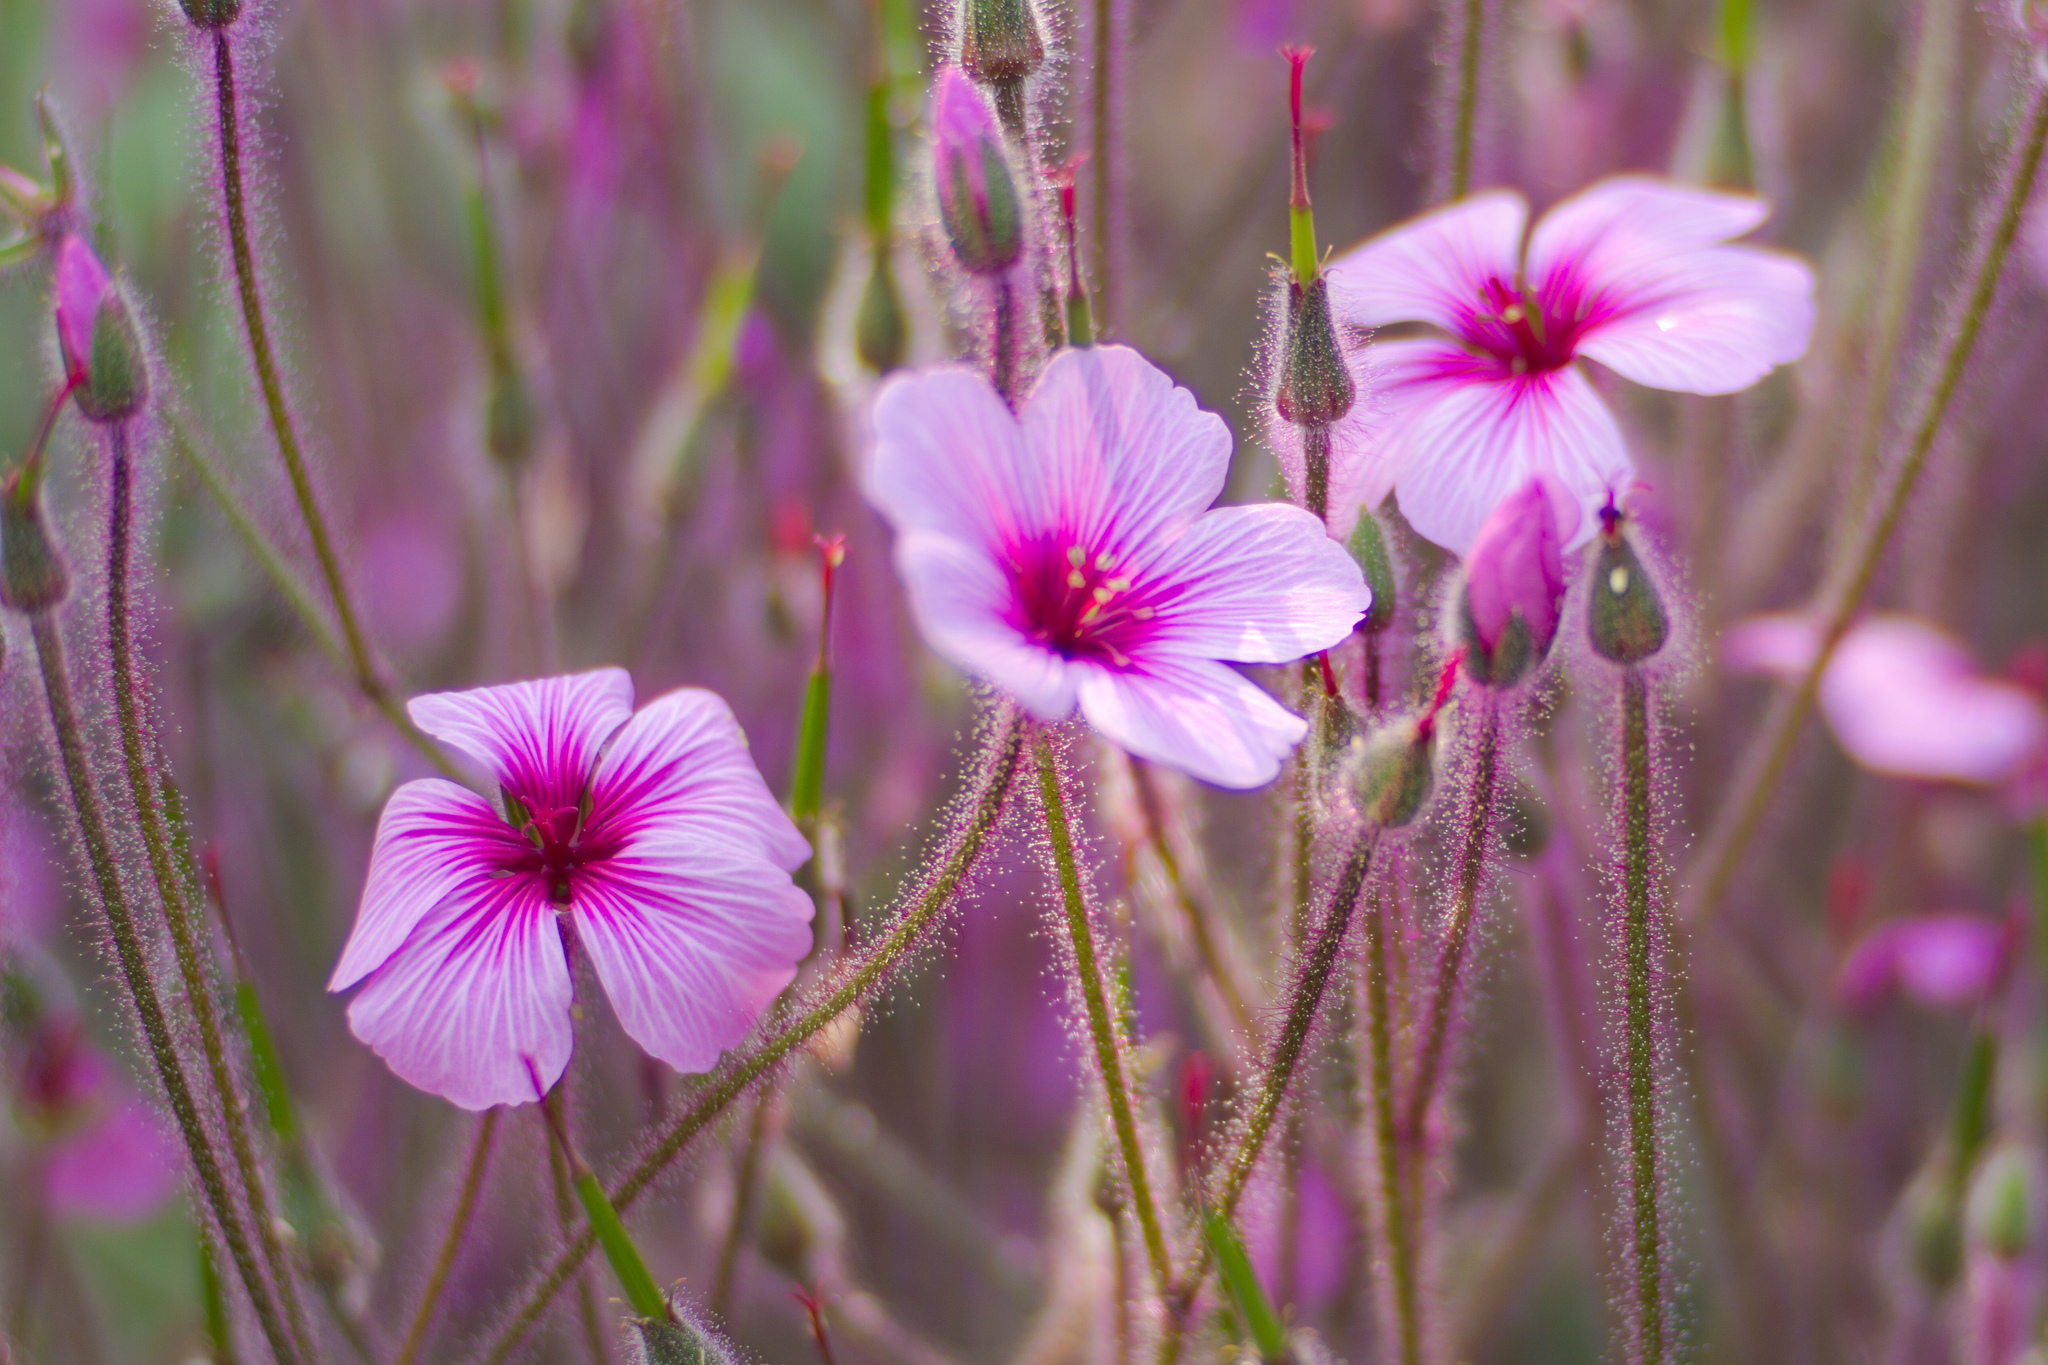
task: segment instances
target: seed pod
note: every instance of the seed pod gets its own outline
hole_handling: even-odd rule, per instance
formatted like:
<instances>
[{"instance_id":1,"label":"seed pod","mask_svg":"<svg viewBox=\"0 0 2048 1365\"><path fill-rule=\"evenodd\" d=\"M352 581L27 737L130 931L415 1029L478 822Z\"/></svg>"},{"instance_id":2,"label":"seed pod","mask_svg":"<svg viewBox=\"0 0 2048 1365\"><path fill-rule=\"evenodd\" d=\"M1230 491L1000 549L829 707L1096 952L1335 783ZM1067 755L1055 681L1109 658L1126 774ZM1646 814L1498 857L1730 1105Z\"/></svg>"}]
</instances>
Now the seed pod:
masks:
<instances>
[{"instance_id":1,"label":"seed pod","mask_svg":"<svg viewBox=\"0 0 2048 1365\"><path fill-rule=\"evenodd\" d=\"M0 603L20 612L31 614L54 609L68 594L69 578L63 556L48 528L40 496L40 461L33 467L16 473L0 493Z\"/></svg>"},{"instance_id":2,"label":"seed pod","mask_svg":"<svg viewBox=\"0 0 2048 1365\"><path fill-rule=\"evenodd\" d=\"M670 1319L630 1318L630 1339L639 1365L732 1365L733 1357L718 1335L693 1320L686 1314L672 1310Z\"/></svg>"},{"instance_id":3,"label":"seed pod","mask_svg":"<svg viewBox=\"0 0 2048 1365\"><path fill-rule=\"evenodd\" d=\"M1017 263L1023 251L1023 207L993 112L957 67L943 68L934 84L932 119L936 145L934 171L941 221L956 259L969 273L986 276L1001 275Z\"/></svg>"},{"instance_id":4,"label":"seed pod","mask_svg":"<svg viewBox=\"0 0 2048 1365\"><path fill-rule=\"evenodd\" d=\"M244 0L180 0L181 7L189 21L195 26L204 30L220 30L231 26L241 14Z\"/></svg>"},{"instance_id":5,"label":"seed pod","mask_svg":"<svg viewBox=\"0 0 2048 1365\"><path fill-rule=\"evenodd\" d=\"M1015 83L1027 79L1045 62L1046 50L1041 26L1031 0L964 0L960 16L960 66L977 82L988 85Z\"/></svg>"},{"instance_id":6,"label":"seed pod","mask_svg":"<svg viewBox=\"0 0 2048 1365\"><path fill-rule=\"evenodd\" d=\"M908 328L899 291L886 255L878 250L869 278L859 301L855 323L855 349L860 361L876 374L885 374L903 365L908 347Z\"/></svg>"},{"instance_id":7,"label":"seed pod","mask_svg":"<svg viewBox=\"0 0 2048 1365\"><path fill-rule=\"evenodd\" d=\"M1588 625L1592 646L1601 656L1619 664L1635 665L1657 654L1668 638L1668 620L1654 582L1622 530L1619 516L1609 517L1592 573Z\"/></svg>"},{"instance_id":8,"label":"seed pod","mask_svg":"<svg viewBox=\"0 0 2048 1365\"><path fill-rule=\"evenodd\" d=\"M1351 556L1361 569L1371 597L1368 611L1354 629L1369 635L1381 634L1391 626L1397 603L1397 584L1390 551L1383 530L1374 514L1368 509L1361 512L1349 542Z\"/></svg>"},{"instance_id":9,"label":"seed pod","mask_svg":"<svg viewBox=\"0 0 2048 1365\"><path fill-rule=\"evenodd\" d=\"M1327 278L1319 277L1305 288L1298 282L1289 281L1288 314L1281 350L1279 382L1274 397L1275 409L1283 419L1298 426L1328 426L1349 412L1356 394L1330 310Z\"/></svg>"},{"instance_id":10,"label":"seed pod","mask_svg":"<svg viewBox=\"0 0 2048 1365\"><path fill-rule=\"evenodd\" d=\"M1383 828L1396 828L1410 824L1426 805L1433 788L1436 745L1433 719L1404 717L1353 743L1352 782L1361 813L1368 822Z\"/></svg>"}]
</instances>

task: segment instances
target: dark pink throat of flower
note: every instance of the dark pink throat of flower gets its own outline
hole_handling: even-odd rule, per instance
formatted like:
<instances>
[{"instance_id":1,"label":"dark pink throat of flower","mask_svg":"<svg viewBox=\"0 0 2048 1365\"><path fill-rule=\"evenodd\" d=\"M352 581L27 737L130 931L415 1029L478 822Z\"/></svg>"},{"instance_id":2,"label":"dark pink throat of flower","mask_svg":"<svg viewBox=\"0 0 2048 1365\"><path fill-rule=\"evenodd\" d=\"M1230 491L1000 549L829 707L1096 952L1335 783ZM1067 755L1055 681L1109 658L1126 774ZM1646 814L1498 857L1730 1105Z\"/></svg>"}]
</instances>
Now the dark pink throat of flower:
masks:
<instances>
[{"instance_id":1,"label":"dark pink throat of flower","mask_svg":"<svg viewBox=\"0 0 2048 1365\"><path fill-rule=\"evenodd\" d=\"M538 877L545 883L551 903L561 907L571 904L576 871L608 859L616 850L613 840L591 821L587 800L577 806L538 808L507 791L506 802L509 820L524 843L508 860L506 872Z\"/></svg>"},{"instance_id":2,"label":"dark pink throat of flower","mask_svg":"<svg viewBox=\"0 0 2048 1365\"><path fill-rule=\"evenodd\" d=\"M1481 304L1472 317L1470 342L1505 365L1513 375L1546 373L1563 367L1573 360L1578 336L1585 330L1583 321L1557 305L1559 301L1518 287L1517 283L1492 277L1481 290Z\"/></svg>"},{"instance_id":3,"label":"dark pink throat of flower","mask_svg":"<svg viewBox=\"0 0 2048 1365\"><path fill-rule=\"evenodd\" d=\"M1020 548L1011 558L1010 571L1014 593L1011 624L1035 642L1069 659L1089 660L1120 669L1131 667L1152 631L1157 606L1110 553L1093 552L1080 545L1047 539Z\"/></svg>"}]
</instances>

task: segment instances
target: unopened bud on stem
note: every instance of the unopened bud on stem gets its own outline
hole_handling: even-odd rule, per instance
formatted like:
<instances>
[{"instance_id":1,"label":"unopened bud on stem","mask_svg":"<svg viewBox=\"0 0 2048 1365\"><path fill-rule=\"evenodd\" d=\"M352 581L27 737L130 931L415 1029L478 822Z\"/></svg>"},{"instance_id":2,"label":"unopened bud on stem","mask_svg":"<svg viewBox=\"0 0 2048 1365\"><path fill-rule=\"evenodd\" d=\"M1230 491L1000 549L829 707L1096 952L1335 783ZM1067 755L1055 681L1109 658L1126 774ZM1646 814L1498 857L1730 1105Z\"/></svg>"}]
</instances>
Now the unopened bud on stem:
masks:
<instances>
[{"instance_id":1,"label":"unopened bud on stem","mask_svg":"<svg viewBox=\"0 0 2048 1365\"><path fill-rule=\"evenodd\" d=\"M1282 346L1279 381L1274 397L1275 410L1287 422L1303 427L1326 427L1349 413L1356 394L1330 309L1327 280L1319 277L1305 287L1297 281L1289 282L1286 327Z\"/></svg>"},{"instance_id":2,"label":"unopened bud on stem","mask_svg":"<svg viewBox=\"0 0 2048 1365\"><path fill-rule=\"evenodd\" d=\"M961 68L975 81L989 88L1008 134L1021 140L1026 134L1024 85L1044 62L1046 53L1043 29L1031 0L963 0L959 22Z\"/></svg>"},{"instance_id":3,"label":"unopened bud on stem","mask_svg":"<svg viewBox=\"0 0 2048 1365\"><path fill-rule=\"evenodd\" d=\"M148 400L149 385L147 356L125 299L89 246L74 234L59 246L55 275L54 313L67 382L71 384L80 410L91 421L102 423L125 421L139 413Z\"/></svg>"},{"instance_id":4,"label":"unopened bud on stem","mask_svg":"<svg viewBox=\"0 0 2048 1365\"><path fill-rule=\"evenodd\" d=\"M1603 529L1600 549L1592 573L1588 625L1592 646L1602 657L1623 665L1636 665L1660 652L1668 636L1668 620L1654 582L1624 532L1624 518L1611 501L1602 513Z\"/></svg>"},{"instance_id":5,"label":"unopened bud on stem","mask_svg":"<svg viewBox=\"0 0 2048 1365\"><path fill-rule=\"evenodd\" d=\"M1361 815L1371 824L1383 828L1398 828L1411 823L1424 808L1433 790L1437 721L1455 683L1459 663L1455 657L1441 674L1437 690L1427 707L1417 714L1394 720L1353 745L1352 780Z\"/></svg>"},{"instance_id":6,"label":"unopened bud on stem","mask_svg":"<svg viewBox=\"0 0 2048 1365\"><path fill-rule=\"evenodd\" d=\"M1349 551L1362 572L1371 596L1370 607L1354 629L1367 635L1383 634L1392 624L1397 604L1397 584L1390 552L1383 529L1370 509L1365 509L1360 515L1350 538Z\"/></svg>"},{"instance_id":7,"label":"unopened bud on stem","mask_svg":"<svg viewBox=\"0 0 2048 1365\"><path fill-rule=\"evenodd\" d=\"M243 0L180 0L181 6L187 18L194 26L204 30L220 30L231 26L239 17L243 8Z\"/></svg>"},{"instance_id":8,"label":"unopened bud on stem","mask_svg":"<svg viewBox=\"0 0 2048 1365\"><path fill-rule=\"evenodd\" d=\"M1538 477L1501 500L1476 535L1466 558L1460 613L1467 675L1484 686L1507 689L1534 672L1546 659L1559 627L1565 588L1558 522L1546 482Z\"/></svg>"},{"instance_id":9,"label":"unopened bud on stem","mask_svg":"<svg viewBox=\"0 0 2048 1365\"><path fill-rule=\"evenodd\" d=\"M935 142L934 174L941 220L956 259L969 273L984 276L1002 275L1018 262L1023 250L1023 206L996 121L988 106L958 67L942 68L932 90L932 120Z\"/></svg>"},{"instance_id":10,"label":"unopened bud on stem","mask_svg":"<svg viewBox=\"0 0 2048 1365\"><path fill-rule=\"evenodd\" d=\"M71 388L68 384L51 402L28 456L0 489L0 604L30 614L51 610L63 601L68 592L68 569L47 524L41 498L48 439Z\"/></svg>"}]
</instances>

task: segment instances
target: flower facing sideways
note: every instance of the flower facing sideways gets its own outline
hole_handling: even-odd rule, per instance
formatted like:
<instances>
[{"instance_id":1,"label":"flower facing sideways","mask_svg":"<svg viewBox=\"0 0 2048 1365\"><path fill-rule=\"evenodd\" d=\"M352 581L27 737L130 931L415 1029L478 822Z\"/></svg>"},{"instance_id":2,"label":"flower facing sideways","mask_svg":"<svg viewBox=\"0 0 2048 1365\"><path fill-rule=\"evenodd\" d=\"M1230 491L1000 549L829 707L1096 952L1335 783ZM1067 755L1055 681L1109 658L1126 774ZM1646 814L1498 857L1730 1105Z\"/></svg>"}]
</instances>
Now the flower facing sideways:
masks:
<instances>
[{"instance_id":1,"label":"flower facing sideways","mask_svg":"<svg viewBox=\"0 0 2048 1365\"><path fill-rule=\"evenodd\" d=\"M1584 357L1650 387L1702 394L1737 392L1805 352L1813 320L1813 272L1793 257L1728 242L1758 227L1769 210L1762 200L1677 186L1647 177L1619 177L1598 184L1548 211L1523 241L1528 207L1510 190L1480 194L1394 229L1342 256L1329 269L1333 305L1343 322L1371 327L1408 322L1429 324L1436 335L1379 342L1373 348L1384 441L1373 457L1391 466L1401 511L1422 535L1463 555L1490 509L1534 475L1549 474L1580 515L1558 508L1559 522L1579 526L1578 544L1592 535L1600 505L1632 478L1632 467L1615 419L1576 362Z\"/></svg>"},{"instance_id":2,"label":"flower facing sideways","mask_svg":"<svg viewBox=\"0 0 2048 1365\"><path fill-rule=\"evenodd\" d=\"M866 494L897 531L895 559L922 632L939 655L1010 694L1036 719L1057 722L1079 709L1096 729L1126 749L1220 786L1244 788L1270 781L1306 727L1227 663L1276 663L1300 658L1344 640L1371 601L1357 566L1309 513L1280 504L1210 509L1224 485L1232 445L1225 424L1129 347L1106 346L1062 351L1014 416L985 377L963 366L941 366L892 379L877 396Z\"/></svg>"},{"instance_id":3,"label":"flower facing sideways","mask_svg":"<svg viewBox=\"0 0 2048 1365\"><path fill-rule=\"evenodd\" d=\"M632 682L622 669L415 698L408 709L420 728L482 761L501 787L503 810L455 783L428 778L402 786L383 811L356 924L328 987L335 992L365 983L348 1010L352 1030L409 1083L473 1110L534 1099L533 1071L550 1086L566 1067L572 1044L569 939L583 947L625 1031L645 1050L683 1072L708 1071L790 980L810 944L811 903L788 876L808 857L808 846L769 795L726 703L700 688L674 690L634 714Z\"/></svg>"}]
</instances>

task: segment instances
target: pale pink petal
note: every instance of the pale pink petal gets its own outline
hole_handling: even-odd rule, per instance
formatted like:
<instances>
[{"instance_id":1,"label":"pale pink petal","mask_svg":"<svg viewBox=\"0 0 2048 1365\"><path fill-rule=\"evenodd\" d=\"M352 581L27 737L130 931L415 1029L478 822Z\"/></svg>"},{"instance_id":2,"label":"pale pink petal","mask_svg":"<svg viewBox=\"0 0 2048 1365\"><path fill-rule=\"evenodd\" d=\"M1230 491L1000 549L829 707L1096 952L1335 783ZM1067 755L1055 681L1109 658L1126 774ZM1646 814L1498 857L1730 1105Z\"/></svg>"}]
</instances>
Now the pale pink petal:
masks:
<instances>
[{"instance_id":1,"label":"pale pink petal","mask_svg":"<svg viewBox=\"0 0 2048 1365\"><path fill-rule=\"evenodd\" d=\"M1993 988L2004 967L2011 936L2002 922L1974 914L1942 914L1888 922L1868 933L1847 955L1837 980L1837 993L1846 1006L1857 1011L1870 1008L1897 988L1921 1005L1932 1008L1950 1008L1974 1004Z\"/></svg>"},{"instance_id":2,"label":"pale pink petal","mask_svg":"<svg viewBox=\"0 0 2048 1365\"><path fill-rule=\"evenodd\" d=\"M728 704L713 692L687 687L662 696L636 713L606 751L591 792L591 837L632 839L643 833L693 836L754 851L785 870L794 870L810 857L810 847L771 795L747 747L746 739Z\"/></svg>"},{"instance_id":3,"label":"pale pink petal","mask_svg":"<svg viewBox=\"0 0 2048 1365\"><path fill-rule=\"evenodd\" d=\"M1800 613L1777 613L1749 617L1731 627L1722 638L1720 651L1723 664L1732 672L1763 675L1786 681L1797 681L1810 667L1819 650L1819 630L1811 618Z\"/></svg>"},{"instance_id":4,"label":"pale pink petal","mask_svg":"<svg viewBox=\"0 0 2048 1365\"><path fill-rule=\"evenodd\" d=\"M575 912L579 935L625 1031L648 1052L685 1074L710 1071L723 1051L739 1042L775 997L794 978L797 964L810 949L813 903L779 867L746 849L693 838L652 838L589 870L577 885Z\"/></svg>"},{"instance_id":5,"label":"pale pink petal","mask_svg":"<svg viewBox=\"0 0 2048 1365\"><path fill-rule=\"evenodd\" d=\"M61 1215L76 1215L123 1223L142 1220L163 1206L179 1186L180 1156L165 1119L140 1098L127 1094L92 1125L62 1140L50 1153L44 1175L46 1195L53 1211Z\"/></svg>"},{"instance_id":6,"label":"pale pink petal","mask_svg":"<svg viewBox=\"0 0 2048 1365\"><path fill-rule=\"evenodd\" d=\"M1141 577L1174 583L1170 597L1150 597L1155 612L1153 641L1163 654L1251 663L1275 663L1298 659L1343 641L1372 600L1356 564L1342 546L1326 536L1310 512L1282 504L1272 503L1211 510L1140 571Z\"/></svg>"},{"instance_id":7,"label":"pale pink petal","mask_svg":"<svg viewBox=\"0 0 2048 1365\"><path fill-rule=\"evenodd\" d=\"M1456 553L1465 555L1482 523L1502 498L1541 474L1552 491L1559 527L1576 527L1562 546L1567 553L1591 537L1598 525L1598 512L1613 492L1626 488L1635 475L1621 433L1610 411L1576 367L1520 376L1502 376L1497 367L1442 341L1420 340L1381 344L1382 399L1388 412L1390 450L1398 468L1397 502L1418 533Z\"/></svg>"},{"instance_id":8,"label":"pale pink petal","mask_svg":"<svg viewBox=\"0 0 2048 1365\"><path fill-rule=\"evenodd\" d=\"M1068 661L1056 652L1030 640L1012 620L1014 593L1007 575L985 552L939 533L900 534L893 555L921 633L935 652L964 671L1007 692L1039 720L1058 721L1071 715L1076 702L1075 683Z\"/></svg>"},{"instance_id":9,"label":"pale pink petal","mask_svg":"<svg viewBox=\"0 0 2048 1365\"><path fill-rule=\"evenodd\" d=\"M112 289L110 277L95 253L82 237L69 233L59 244L53 274L55 320L67 378L81 378L91 357L92 338L101 305Z\"/></svg>"},{"instance_id":10,"label":"pale pink petal","mask_svg":"<svg viewBox=\"0 0 2048 1365\"><path fill-rule=\"evenodd\" d=\"M471 1110L535 1101L534 1071L543 1087L551 1086L567 1065L572 1046L571 985L556 915L538 878L485 876L453 890L425 916L402 946L373 973L347 1010L352 1031L408 1083Z\"/></svg>"},{"instance_id":11,"label":"pale pink petal","mask_svg":"<svg viewBox=\"0 0 2048 1365\"><path fill-rule=\"evenodd\" d=\"M865 496L899 533L921 528L994 545L1012 537L1020 520L1034 513L1026 507L1018 475L1026 461L1023 429L986 377L965 366L951 365L899 372L883 382L873 408L872 453L865 472Z\"/></svg>"},{"instance_id":12,"label":"pale pink petal","mask_svg":"<svg viewBox=\"0 0 2048 1365\"><path fill-rule=\"evenodd\" d=\"M526 844L492 805L470 790L442 779L423 779L405 784L392 795L381 816L355 925L327 986L330 991L346 990L381 965L406 941L420 922L450 893L502 864L505 851L520 852Z\"/></svg>"},{"instance_id":13,"label":"pale pink petal","mask_svg":"<svg viewBox=\"0 0 2048 1365\"><path fill-rule=\"evenodd\" d=\"M1520 195L1509 191L1493 191L1471 197L1394 227L1337 258L1328 269L1333 310L1343 322L1362 327L1408 321L1429 322L1457 335L1466 332L1486 303L1488 282L1512 282L1516 276L1527 209Z\"/></svg>"},{"instance_id":14,"label":"pale pink petal","mask_svg":"<svg viewBox=\"0 0 2048 1365\"><path fill-rule=\"evenodd\" d=\"M1555 635L1567 586L1559 546L1572 528L1561 528L1557 519L1558 495L1547 476L1539 475L1502 499L1476 534L1465 564L1465 600L1480 640L1489 655L1500 644L1514 615L1519 612L1538 658L1546 654ZM1576 505L1565 503L1575 513Z\"/></svg>"},{"instance_id":15,"label":"pale pink petal","mask_svg":"<svg viewBox=\"0 0 2048 1365\"><path fill-rule=\"evenodd\" d=\"M1263 691L1224 664L1207 660L1178 658L1150 661L1142 667L1118 670L1090 663L1076 664L1081 710L1092 726L1132 754L1158 762L1220 787L1246 790L1270 782L1307 729L1306 722L1288 712Z\"/></svg>"},{"instance_id":16,"label":"pale pink petal","mask_svg":"<svg viewBox=\"0 0 2048 1365\"><path fill-rule=\"evenodd\" d=\"M1882 773L1931 780L1994 784L2016 772L2048 739L2048 717L2039 698L2022 687L1976 675L1970 657L1960 645L1930 625L1905 617L1877 616L1859 623L1843 638L1820 681L1820 703L1839 742L1860 765Z\"/></svg>"},{"instance_id":17,"label":"pale pink petal","mask_svg":"<svg viewBox=\"0 0 2048 1365\"><path fill-rule=\"evenodd\" d=\"M486 764L500 783L532 805L571 809L579 800L602 745L632 716L633 685L624 669L606 668L585 673L462 691L421 695L408 704L409 715L427 734L458 747Z\"/></svg>"},{"instance_id":18,"label":"pale pink petal","mask_svg":"<svg viewBox=\"0 0 2048 1365\"><path fill-rule=\"evenodd\" d=\"M1624 177L1604 182L1556 207L1538 223L1531 237L1526 277L1549 318L1574 320L1580 328L1576 351L1639 383L1665 389L1706 394L1734 393L1805 353L1814 319L1814 275L1809 265L1791 256L1752 248L1719 245L1754 228L1769 212L1759 199L1685 187L1646 177Z\"/></svg>"}]
</instances>

